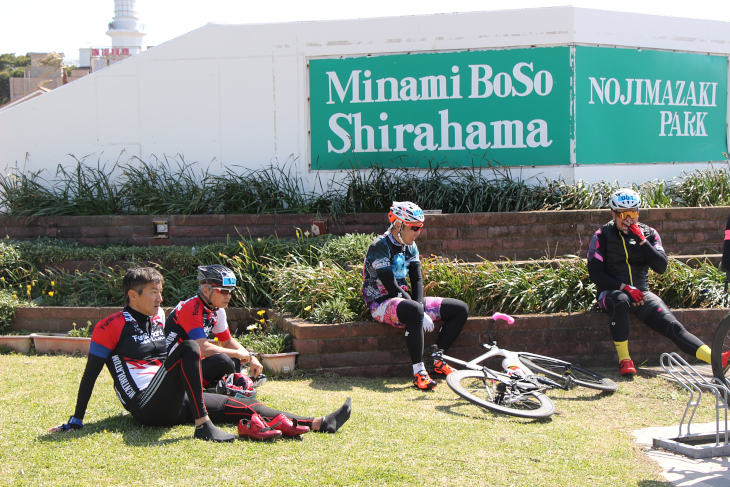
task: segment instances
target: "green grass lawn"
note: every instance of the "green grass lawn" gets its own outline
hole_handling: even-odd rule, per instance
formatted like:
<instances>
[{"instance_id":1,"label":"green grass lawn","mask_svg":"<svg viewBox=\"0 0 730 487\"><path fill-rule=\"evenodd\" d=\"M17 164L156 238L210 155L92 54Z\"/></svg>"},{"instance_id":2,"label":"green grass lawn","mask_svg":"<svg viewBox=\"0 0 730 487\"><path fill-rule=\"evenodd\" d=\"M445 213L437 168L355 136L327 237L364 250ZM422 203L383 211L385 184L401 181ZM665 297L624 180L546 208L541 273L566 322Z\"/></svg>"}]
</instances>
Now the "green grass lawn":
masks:
<instances>
[{"instance_id":1,"label":"green grass lawn","mask_svg":"<svg viewBox=\"0 0 730 487\"><path fill-rule=\"evenodd\" d=\"M78 432L47 435L44 430L66 421L73 412L78 384L87 359L78 357L22 355L0 355L0 484L13 486L74 485L88 486L287 485L590 486L641 486L666 485L657 466L635 445L631 431L650 426L677 425L687 398L684 392L662 379L622 380L613 396L583 389L548 393L556 402L557 413L549 420L534 421L493 414L459 399L442 380L434 391L426 393L414 389L407 378L368 379L356 378L304 377L271 380L259 390L259 398L270 406L305 415L322 415L338 408L348 395L353 398L353 417L336 435L310 433L297 440L280 440L271 444L240 441L221 445L192 440L192 424L169 428L141 427L124 411L113 392L111 379L105 370L98 381L85 420L86 427ZM714 421L714 400L704 399L694 422ZM223 428L235 433L233 424Z\"/></svg>"}]
</instances>

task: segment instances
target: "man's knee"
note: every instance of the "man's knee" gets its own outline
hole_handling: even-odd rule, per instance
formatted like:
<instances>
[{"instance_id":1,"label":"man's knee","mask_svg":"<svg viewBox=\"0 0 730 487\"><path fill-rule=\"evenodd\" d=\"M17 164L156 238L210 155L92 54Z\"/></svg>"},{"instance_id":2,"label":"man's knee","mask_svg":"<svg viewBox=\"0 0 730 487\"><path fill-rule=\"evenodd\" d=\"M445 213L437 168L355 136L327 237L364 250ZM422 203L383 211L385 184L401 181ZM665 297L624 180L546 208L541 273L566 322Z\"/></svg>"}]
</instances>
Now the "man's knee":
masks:
<instances>
[{"instance_id":1,"label":"man's knee","mask_svg":"<svg viewBox=\"0 0 730 487\"><path fill-rule=\"evenodd\" d=\"M598 303L600 308L604 311L611 313L616 310L629 311L631 305L629 296L624 292L616 290L612 290L610 291L605 291L599 296Z\"/></svg>"},{"instance_id":2,"label":"man's knee","mask_svg":"<svg viewBox=\"0 0 730 487\"><path fill-rule=\"evenodd\" d=\"M192 340L183 340L178 346L176 350L178 350L181 356L187 355L191 355L196 356L199 358L201 354L200 347L196 341Z\"/></svg>"}]
</instances>

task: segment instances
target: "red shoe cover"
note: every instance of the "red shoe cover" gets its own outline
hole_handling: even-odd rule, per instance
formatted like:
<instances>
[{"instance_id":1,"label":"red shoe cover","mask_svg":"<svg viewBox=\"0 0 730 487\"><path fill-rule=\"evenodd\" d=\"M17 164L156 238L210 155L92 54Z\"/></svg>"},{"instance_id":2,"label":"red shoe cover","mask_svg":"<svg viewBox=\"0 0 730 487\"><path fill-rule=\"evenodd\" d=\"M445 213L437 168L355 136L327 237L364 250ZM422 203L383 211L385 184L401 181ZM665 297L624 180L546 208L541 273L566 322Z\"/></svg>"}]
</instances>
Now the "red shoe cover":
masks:
<instances>
[{"instance_id":1,"label":"red shoe cover","mask_svg":"<svg viewBox=\"0 0 730 487\"><path fill-rule=\"evenodd\" d=\"M268 423L268 426L282 432L286 436L297 436L309 432L310 428L307 426L301 426L297 424L296 420L293 420L280 413Z\"/></svg>"},{"instance_id":2,"label":"red shoe cover","mask_svg":"<svg viewBox=\"0 0 730 487\"><path fill-rule=\"evenodd\" d=\"M248 422L244 423L244 420L241 420L238 425L238 433L240 437L247 437L256 440L272 440L281 437L282 432L267 426L259 414L254 414Z\"/></svg>"}]
</instances>

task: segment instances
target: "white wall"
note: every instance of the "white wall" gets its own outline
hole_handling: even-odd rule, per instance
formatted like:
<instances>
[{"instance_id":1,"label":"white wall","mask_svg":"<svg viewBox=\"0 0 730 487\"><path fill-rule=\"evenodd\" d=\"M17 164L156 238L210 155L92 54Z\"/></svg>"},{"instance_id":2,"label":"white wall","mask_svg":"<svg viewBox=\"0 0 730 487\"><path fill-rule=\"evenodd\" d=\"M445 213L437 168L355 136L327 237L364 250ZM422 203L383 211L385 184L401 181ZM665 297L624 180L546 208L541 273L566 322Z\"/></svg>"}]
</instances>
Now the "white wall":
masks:
<instances>
[{"instance_id":1,"label":"white wall","mask_svg":"<svg viewBox=\"0 0 730 487\"><path fill-rule=\"evenodd\" d=\"M541 46L573 44L637 47L730 55L730 23L560 7L553 8L337 21L254 25L207 25L22 104L0 111L0 170L17 164L29 171L75 163L66 154L89 157L86 162L115 162L124 149L123 162L135 155L143 160L179 153L218 174L235 167L255 168L295 158L298 172L312 181L315 176L308 170L308 58L393 53ZM670 179L684 171L706 167L705 163L632 165L632 171L616 171L615 166L585 167L561 166L512 168L512 175L593 180L614 180L626 176L626 180ZM319 172L326 181L333 173Z\"/></svg>"}]
</instances>

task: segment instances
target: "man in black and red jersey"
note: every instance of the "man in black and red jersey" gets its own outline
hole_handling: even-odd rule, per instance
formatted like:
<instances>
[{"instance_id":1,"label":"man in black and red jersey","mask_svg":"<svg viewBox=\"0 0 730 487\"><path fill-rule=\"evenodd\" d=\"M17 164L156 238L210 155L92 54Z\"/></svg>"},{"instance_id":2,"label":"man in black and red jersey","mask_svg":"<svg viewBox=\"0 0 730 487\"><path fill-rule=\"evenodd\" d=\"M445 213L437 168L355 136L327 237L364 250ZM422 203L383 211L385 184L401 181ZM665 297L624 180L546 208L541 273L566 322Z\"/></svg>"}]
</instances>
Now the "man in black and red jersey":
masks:
<instances>
[{"instance_id":1,"label":"man in black and red jersey","mask_svg":"<svg viewBox=\"0 0 730 487\"><path fill-rule=\"evenodd\" d=\"M612 195L609 203L613 219L596 231L592 238L587 254L587 266L590 278L598 289L597 300L600 308L609 315L610 329L618 355L620 372L623 376L632 377L637 371L629 355L628 344L630 322L628 317L631 313L653 330L671 339L682 351L710 364L711 349L698 338L684 328L663 300L649 290L648 270L663 274L667 268L668 260L658 233L654 228L639 222L641 196L630 188L619 190Z\"/></svg>"},{"instance_id":2,"label":"man in black and red jersey","mask_svg":"<svg viewBox=\"0 0 730 487\"><path fill-rule=\"evenodd\" d=\"M302 434L298 429L292 429L283 417L298 420L294 425L320 431L333 433L350 417L351 405L349 397L342 407L324 417L306 418L268 408L260 403L248 404L239 399L203 392L200 364L200 348L194 340L184 340L168 355L166 351L164 335L164 314L160 308L164 279L158 271L152 268L129 269L122 280L126 304L124 309L97 323L93 331L87 365L80 383L75 413L65 424L49 429L49 432L77 430L83 427L83 418L97 378L105 363L113 378L115 391L122 404L139 423L152 426L166 426L195 421L195 438L214 441L231 441L237 437L215 427L210 418L219 423L239 422L239 435L259 439L273 439L285 434ZM281 420L271 426L259 423L260 414Z\"/></svg>"},{"instance_id":3,"label":"man in black and red jersey","mask_svg":"<svg viewBox=\"0 0 730 487\"><path fill-rule=\"evenodd\" d=\"M227 322L226 310L236 283L235 275L230 269L221 265L198 266L198 295L179 303L167 318L165 328L166 342L168 353L172 353L177 345L186 340L195 340L200 347L202 360L201 367L204 385L218 380L227 375L241 371L241 364L249 363L249 374L255 378L261 373L262 367L257 358L253 356L231 335ZM207 339L212 333L217 339L217 343L212 343Z\"/></svg>"}]
</instances>

